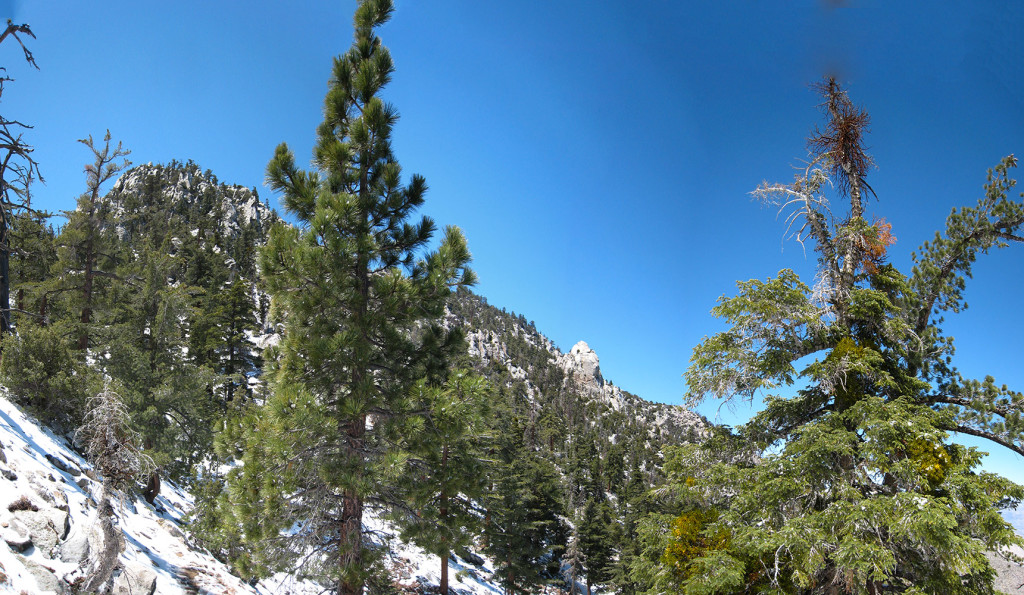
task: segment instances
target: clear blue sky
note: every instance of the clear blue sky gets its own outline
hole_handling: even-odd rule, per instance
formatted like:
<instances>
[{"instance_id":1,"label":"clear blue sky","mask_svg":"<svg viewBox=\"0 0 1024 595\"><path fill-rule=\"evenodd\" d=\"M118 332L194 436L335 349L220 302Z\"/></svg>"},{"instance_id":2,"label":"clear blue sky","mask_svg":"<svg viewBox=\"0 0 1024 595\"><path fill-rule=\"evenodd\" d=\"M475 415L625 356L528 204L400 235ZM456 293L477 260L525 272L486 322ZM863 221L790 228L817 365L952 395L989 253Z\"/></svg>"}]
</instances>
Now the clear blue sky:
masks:
<instances>
[{"instance_id":1,"label":"clear blue sky","mask_svg":"<svg viewBox=\"0 0 1024 595\"><path fill-rule=\"evenodd\" d=\"M380 34L394 55L397 72L385 95L403 114L395 132L395 151L406 172L423 174L431 187L424 213L465 229L481 280L477 290L494 304L522 313L565 350L582 338L598 352L606 378L648 399L679 404L690 350L704 336L722 327L707 314L719 296L732 293L736 279L765 278L788 266L811 276L814 259L783 239L784 225L748 195L763 179L788 181L805 152L804 139L819 117L808 84L833 73L874 117L868 142L878 166L868 179L880 197L869 211L892 222L898 242L890 252L896 265L907 266L909 253L938 229L953 206L972 204L980 197L986 169L1011 152L1024 156L1024 7L1014 2L930 2L925 11L897 2L654 1L639 3L560 0L501 2L397 0L397 13ZM67 209L84 189L83 165L90 155L75 139L109 129L132 150L135 163L192 159L223 181L257 188L264 197L263 172L276 144L286 140L302 160L310 154L331 60L351 43L351 2L24 2L0 1L0 15L31 24L39 40L29 41L41 70L27 70L11 40L0 47L0 60L16 79L4 92L3 114L36 125L26 134L48 183L35 187L35 204L52 210ZM1022 360L1024 245L983 257L966 292L971 308L945 325L958 340L958 363L965 372L1024 387ZM1022 458L1002 455L992 466L1024 482ZM750 414L742 408L720 419L734 424ZM700 410L715 419L711 403Z\"/></svg>"}]
</instances>

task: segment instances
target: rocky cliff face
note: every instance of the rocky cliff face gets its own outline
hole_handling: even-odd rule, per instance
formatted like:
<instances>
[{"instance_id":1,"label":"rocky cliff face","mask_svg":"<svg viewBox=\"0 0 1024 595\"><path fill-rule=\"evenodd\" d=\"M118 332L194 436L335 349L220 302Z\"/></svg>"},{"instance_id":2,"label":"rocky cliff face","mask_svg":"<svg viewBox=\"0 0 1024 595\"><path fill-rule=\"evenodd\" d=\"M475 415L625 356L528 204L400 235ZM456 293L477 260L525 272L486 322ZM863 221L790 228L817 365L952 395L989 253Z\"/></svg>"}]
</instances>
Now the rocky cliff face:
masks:
<instances>
[{"instance_id":1,"label":"rocky cliff face","mask_svg":"<svg viewBox=\"0 0 1024 595\"><path fill-rule=\"evenodd\" d=\"M254 228L264 232L277 217L269 206L261 202L256 191L243 186L219 183L215 175L208 171L202 172L197 164L190 162L183 164L174 161L169 165L155 165L151 163L134 167L119 178L108 195L108 200L112 201L120 211L121 219L126 215L144 211L156 201L172 205L172 211L187 216L197 214L214 218L219 224L219 228L208 231L232 237L240 235L245 229ZM130 200L130 196L142 200Z\"/></svg>"}]
</instances>

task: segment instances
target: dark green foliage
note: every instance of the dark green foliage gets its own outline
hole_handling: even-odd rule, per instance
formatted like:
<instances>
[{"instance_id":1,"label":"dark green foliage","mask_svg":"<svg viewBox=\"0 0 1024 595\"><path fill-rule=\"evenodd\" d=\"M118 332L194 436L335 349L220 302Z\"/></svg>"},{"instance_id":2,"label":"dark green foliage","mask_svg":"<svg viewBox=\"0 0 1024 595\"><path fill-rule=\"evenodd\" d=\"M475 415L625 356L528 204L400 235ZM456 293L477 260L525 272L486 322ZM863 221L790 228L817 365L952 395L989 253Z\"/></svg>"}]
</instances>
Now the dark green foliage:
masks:
<instances>
[{"instance_id":1,"label":"dark green foliage","mask_svg":"<svg viewBox=\"0 0 1024 595\"><path fill-rule=\"evenodd\" d=\"M424 380L416 388L417 398L427 412L421 428L411 434L408 447L411 460L411 512L399 517L403 539L410 540L439 558L441 566L440 592L448 593L448 559L452 552L468 547L481 528L480 516L474 502L484 493L488 472L483 456L485 421L488 415L489 388L484 380L465 371L453 372L443 387L430 386Z\"/></svg>"},{"instance_id":2,"label":"dark green foliage","mask_svg":"<svg viewBox=\"0 0 1024 595\"><path fill-rule=\"evenodd\" d=\"M577 521L572 541L561 556L564 561L574 560L578 570L575 577L583 583L588 579L581 544L585 538L612 545L599 553L599 582L624 593L637 589L630 570L630 561L636 554L636 521L654 508L646 492L664 480L658 451L666 444L678 444L697 437L672 426L656 427L652 414L661 406L645 403L625 392L624 408L616 411L568 382L563 371L553 361L549 342L520 316L490 306L484 298L462 290L449 305L450 317L466 328L467 335L481 348L485 342L495 340L500 344L498 351L508 355L509 362L472 360L474 367L496 387L493 430L497 442L518 440L537 457L544 458L561 474L559 500L566 518L582 519L589 501L609 522L590 526L594 536L584 536ZM513 365L525 371L525 380L508 367ZM606 497L606 491L616 495L615 505ZM513 417L522 420L520 426L507 423ZM521 587L529 584L522 578ZM518 431L519 438L509 436Z\"/></svg>"},{"instance_id":3,"label":"dark green foliage","mask_svg":"<svg viewBox=\"0 0 1024 595\"><path fill-rule=\"evenodd\" d=\"M225 288L208 293L193 321L189 338L189 355L196 365L209 367L221 376L220 392L224 401L231 401L240 389L245 397L252 393L247 381L262 368L261 359L249 335L258 329L256 306L253 296L254 289L251 283L239 278Z\"/></svg>"},{"instance_id":4,"label":"dark green foliage","mask_svg":"<svg viewBox=\"0 0 1024 595\"><path fill-rule=\"evenodd\" d=\"M13 242L17 243L18 249L11 253L10 263L11 285L14 296L12 322L16 327L22 318L34 324L45 323L49 314L47 304L51 268L57 260L57 251L53 227L45 224L47 216L37 213L24 213L13 217L10 233Z\"/></svg>"},{"instance_id":5,"label":"dark green foliage","mask_svg":"<svg viewBox=\"0 0 1024 595\"><path fill-rule=\"evenodd\" d=\"M1010 199L1012 156L990 173L985 197L976 208L958 209L947 219L947 230L923 247L909 278L884 261L886 249L894 240L889 223L864 220L865 158L862 148L835 139L859 143L866 119L832 80L821 86L828 125L811 140L819 152L793 185L765 184L757 192L772 203L797 210L791 216L801 238L813 240L819 263L819 284L813 291L788 269L773 279L741 282L736 297L722 298L712 313L727 320L729 329L706 339L695 349L687 375L691 403L710 397L749 399L766 391L765 408L734 434L726 432L701 447L667 454L674 504L703 516L701 535L679 528L665 563L676 571L670 585L689 594L771 590L796 593L992 593L992 571L984 552L1022 542L998 512L1024 499L1024 487L979 469L982 453L951 441L951 432L968 433L1024 454L1024 428L1020 422L1021 394L985 381L966 380L950 364L953 340L941 334L942 313L962 308L962 291L976 255L1016 240L1024 220L1024 204ZM849 218L832 222L824 192L833 186L851 203ZM646 572L650 589L665 588L664 572Z\"/></svg>"},{"instance_id":6,"label":"dark green foliage","mask_svg":"<svg viewBox=\"0 0 1024 595\"><path fill-rule=\"evenodd\" d=\"M128 160L116 161L130 154L119 143L112 151L110 145L111 136L109 130L105 134L103 149L96 148L92 136L79 141L91 150L95 162L86 166L87 190L79 199L76 210L64 212L68 220L59 237L58 287L56 291L61 293L78 318L77 338L78 348L84 350L89 348L94 325L103 327L109 320L94 321L95 306L102 300L105 287L113 280L120 280L115 271L118 262L117 241L113 234L111 203L101 200L100 190L103 184L128 167Z\"/></svg>"},{"instance_id":7,"label":"dark green foliage","mask_svg":"<svg viewBox=\"0 0 1024 595\"><path fill-rule=\"evenodd\" d=\"M187 327L181 323L192 316L187 289L181 286L171 287L166 280L175 263L163 250L140 246L141 251L132 267L136 286L119 297L114 325L108 328L109 338L105 367L109 374L125 385L125 399L147 451L159 467L180 479L212 449L212 423L223 411L219 400L212 393L215 377L210 369L197 366L186 359L184 348L187 344Z\"/></svg>"},{"instance_id":8,"label":"dark green foliage","mask_svg":"<svg viewBox=\"0 0 1024 595\"><path fill-rule=\"evenodd\" d=\"M586 579L589 593L592 585L604 585L611 581L613 573L615 547L618 542L619 527L614 521L613 511L609 502L601 495L588 499L581 516L578 530L580 537L580 547L585 559Z\"/></svg>"},{"instance_id":9,"label":"dark green foliage","mask_svg":"<svg viewBox=\"0 0 1024 595\"><path fill-rule=\"evenodd\" d=\"M320 554L306 559L302 571L319 577L346 594L361 593L370 574L371 558L363 546L363 509L367 502L386 507L394 498L393 474L405 457L395 443L407 428L413 411L413 387L422 376L442 376L437 350L451 343L434 327L452 288L473 283L465 241L457 228L448 227L436 252L424 253L436 227L429 218L411 218L424 201L427 184L419 175L403 184L401 169L391 150L390 135L398 114L377 95L393 71L390 55L374 31L391 17L392 6L388 0L361 1L355 15L355 41L347 53L335 59L314 154L315 172L300 171L286 145L280 144L267 168L267 179L301 227L275 226L259 261L276 310L283 318L283 337L267 367L272 391L263 410L249 418L238 443L245 463L228 475L231 504L242 512L243 535L265 552L265 566L277 563L312 545ZM300 519L304 522L286 539L281 539L278 530Z\"/></svg>"},{"instance_id":10,"label":"dark green foliage","mask_svg":"<svg viewBox=\"0 0 1024 595\"><path fill-rule=\"evenodd\" d=\"M491 487L484 499L487 514L484 534L486 545L485 550L494 560L497 578L509 593L528 590L539 584L560 583L560 561L568 539L565 525L560 518L565 515L561 504L562 492L556 469L552 464L524 444L520 424L515 423L499 439Z\"/></svg>"},{"instance_id":11,"label":"dark green foliage","mask_svg":"<svg viewBox=\"0 0 1024 595\"><path fill-rule=\"evenodd\" d=\"M73 354L71 345L58 328L23 324L18 335L8 335L3 340L3 357L0 361L0 377L15 401L26 407L44 423L66 430L74 428L82 418L85 401L93 378L87 368L79 363Z\"/></svg>"}]
</instances>

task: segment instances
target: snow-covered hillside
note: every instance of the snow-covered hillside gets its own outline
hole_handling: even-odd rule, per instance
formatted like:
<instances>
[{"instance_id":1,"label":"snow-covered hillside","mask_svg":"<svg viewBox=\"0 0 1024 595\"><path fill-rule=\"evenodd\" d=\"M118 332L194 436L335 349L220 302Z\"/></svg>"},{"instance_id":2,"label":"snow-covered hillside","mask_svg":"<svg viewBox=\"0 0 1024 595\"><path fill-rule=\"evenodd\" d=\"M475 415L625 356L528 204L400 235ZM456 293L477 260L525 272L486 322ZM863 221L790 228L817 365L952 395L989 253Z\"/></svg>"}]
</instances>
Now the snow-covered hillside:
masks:
<instances>
[{"instance_id":1,"label":"snow-covered hillside","mask_svg":"<svg viewBox=\"0 0 1024 595\"><path fill-rule=\"evenodd\" d=\"M69 446L67 440L40 426L8 400L6 391L0 387L0 532L7 546L0 545L0 593L34 594L71 593L73 585L81 582L91 552L95 555L98 533L96 500L100 485L90 465ZM191 495L172 483L164 482L154 507L141 498L114 504L115 523L125 542L109 591L115 595L164 594L168 595L201 593L238 595L249 594L311 595L322 592L322 587L281 575L252 586L230 573L227 567L199 548L179 525L192 504ZM427 585L437 585L440 573L439 561L411 545L401 543L386 524L376 522L372 527L377 540L389 540L392 554L387 560L398 586L408 592L422 592ZM465 595L495 595L503 591L490 581L494 568L488 561L451 559L451 589Z\"/></svg>"},{"instance_id":2,"label":"snow-covered hillside","mask_svg":"<svg viewBox=\"0 0 1024 595\"><path fill-rule=\"evenodd\" d=\"M71 585L82 578L83 568L96 544L98 528L95 499L100 485L89 464L69 447L66 440L39 426L0 393L0 475L0 526L7 548L0 547L0 563L3 575L0 579L0 592L23 593L71 592ZM209 555L195 549L178 525L191 503L190 496L167 481L154 507L141 498L114 504L115 523L123 535L125 547L119 557L111 592L121 595L148 593L174 594L199 593L257 593Z\"/></svg>"}]
</instances>

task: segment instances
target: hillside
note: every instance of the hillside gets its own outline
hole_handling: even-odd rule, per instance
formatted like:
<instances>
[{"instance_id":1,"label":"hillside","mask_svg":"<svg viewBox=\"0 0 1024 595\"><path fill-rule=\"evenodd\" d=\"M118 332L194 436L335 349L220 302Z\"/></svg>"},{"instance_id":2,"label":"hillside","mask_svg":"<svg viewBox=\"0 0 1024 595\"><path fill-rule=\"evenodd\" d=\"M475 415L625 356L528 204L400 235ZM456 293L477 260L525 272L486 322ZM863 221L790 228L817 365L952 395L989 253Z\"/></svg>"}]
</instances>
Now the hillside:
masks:
<instances>
[{"instance_id":1,"label":"hillside","mask_svg":"<svg viewBox=\"0 0 1024 595\"><path fill-rule=\"evenodd\" d=\"M656 448L667 442L694 441L704 434L709 424L703 417L681 407L647 401L605 379L601 371L598 355L582 340L565 353L523 316L490 305L485 297L463 290L450 303L447 314L447 323L464 329L469 354L477 370L497 384L519 392L527 411L539 416L555 405L562 405L563 421L569 425L577 423L582 412L586 424L613 442L642 437L646 446Z\"/></svg>"},{"instance_id":2,"label":"hillside","mask_svg":"<svg viewBox=\"0 0 1024 595\"><path fill-rule=\"evenodd\" d=\"M12 400L63 434L53 435L4 400L0 441L7 456L0 487L0 513L12 551L0 560L9 584L30 593L48 588L61 593L82 578L95 525L96 474L66 439L87 413L89 398L109 382L121 395L141 444L158 469L141 483L162 481L163 488L152 503L134 494L115 513L125 545L113 582L146 579L159 593L314 593L330 582L330 554L316 553L316 541L264 559L266 541L299 531L309 517L285 515L283 524L263 535L266 501L246 502L248 488L231 480L249 468L263 487L278 481L298 457L265 468L244 463L247 450L259 452L278 437L262 429L277 394L293 400L276 404L277 412L295 410L298 401L267 381L281 366L281 340L287 340L288 305L274 304L257 257L278 217L251 189L222 183L194 163L167 165L142 165L126 172L106 196L93 237L109 251L92 297L92 320L82 323L79 278L66 237L39 227L38 240L54 258L23 286L26 308L38 308L46 317L20 319L17 336L4 344L3 376ZM439 357L453 370L467 369L484 379L482 414L472 441L462 443L476 462L474 496L464 498L467 540L450 551L451 587L461 594L556 588L637 593L663 561L670 524L686 518L671 495L672 458L717 434L712 423L683 407L650 402L605 378L597 353L582 340L564 351L523 315L510 312L463 288L452 295L437 326L425 319L401 328L395 336L420 340L420 334L438 332L460 350ZM409 423L374 438L370 448L394 449L396 464L379 499L368 501L360 532L369 552L382 553L377 587L419 593L441 581L439 557L402 540L403 531L419 522L425 508L415 491L437 476L418 442L437 412L419 401L393 415ZM997 561L1002 589L1013 593L1020 567ZM374 410L369 429L391 421ZM337 498L336 488L325 488L318 497ZM408 349L406 364L425 365ZM319 437L329 454L337 445ZM305 431L306 417L289 431ZM248 444L238 437L252 431Z\"/></svg>"},{"instance_id":3,"label":"hillside","mask_svg":"<svg viewBox=\"0 0 1024 595\"><path fill-rule=\"evenodd\" d=\"M8 547L0 547L0 593L76 593L101 544L96 504L100 482L95 470L65 438L42 426L9 401L7 391L0 387L0 534ZM322 592L322 587L281 574L251 585L231 573L230 568L202 549L186 523L195 498L184 488L172 482L165 482L161 494L152 505L139 495L130 495L122 502L114 504L115 525L125 550L119 554L109 592L118 595L184 595L189 594L312 595ZM373 528L382 547L387 540L391 553L389 565L397 588L411 593L437 582L437 563L417 547L400 543L389 523L375 521ZM472 555L470 560L454 560L455 590L466 595L486 595L498 589L488 580L493 572L493 563Z\"/></svg>"}]
</instances>

